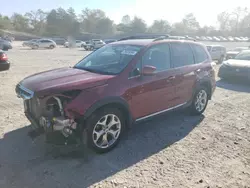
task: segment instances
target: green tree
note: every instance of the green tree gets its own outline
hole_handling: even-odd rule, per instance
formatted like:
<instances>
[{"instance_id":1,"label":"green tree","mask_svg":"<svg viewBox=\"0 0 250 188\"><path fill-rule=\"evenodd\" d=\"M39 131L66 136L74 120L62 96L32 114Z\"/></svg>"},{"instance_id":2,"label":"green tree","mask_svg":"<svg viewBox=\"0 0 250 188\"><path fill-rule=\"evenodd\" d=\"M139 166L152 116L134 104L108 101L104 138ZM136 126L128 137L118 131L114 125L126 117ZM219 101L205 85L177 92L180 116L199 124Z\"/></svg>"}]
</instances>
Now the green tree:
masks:
<instances>
[{"instance_id":1,"label":"green tree","mask_svg":"<svg viewBox=\"0 0 250 188\"><path fill-rule=\"evenodd\" d=\"M169 33L171 31L171 27L169 23L170 22L168 22L165 20L155 20L149 29L149 32L154 33Z\"/></svg>"},{"instance_id":2,"label":"green tree","mask_svg":"<svg viewBox=\"0 0 250 188\"><path fill-rule=\"evenodd\" d=\"M135 18L131 21L130 25L131 31L132 34L141 33L145 33L147 30L147 26L144 20L140 18L136 17L133 17Z\"/></svg>"},{"instance_id":3,"label":"green tree","mask_svg":"<svg viewBox=\"0 0 250 188\"><path fill-rule=\"evenodd\" d=\"M0 29L12 29L12 24L10 18L7 16L2 16L0 13Z\"/></svg>"},{"instance_id":4,"label":"green tree","mask_svg":"<svg viewBox=\"0 0 250 188\"><path fill-rule=\"evenodd\" d=\"M39 10L27 12L25 15L25 16L28 20L31 30L32 33L41 35L42 34L45 32L46 26L46 21L47 13L46 13L40 9L37 9Z\"/></svg>"},{"instance_id":5,"label":"green tree","mask_svg":"<svg viewBox=\"0 0 250 188\"><path fill-rule=\"evenodd\" d=\"M92 10L87 8L83 10L82 9L82 14L80 15L81 19L81 23L82 29L85 33L86 32L99 34L103 34L104 35L113 33L114 28L113 25L113 21L109 19L103 11L99 9L94 9Z\"/></svg>"},{"instance_id":6,"label":"green tree","mask_svg":"<svg viewBox=\"0 0 250 188\"><path fill-rule=\"evenodd\" d=\"M25 32L26 31L29 29L29 22L28 24L29 20L26 17L20 14L16 13L14 13L11 18L11 20L13 27L14 30L19 31Z\"/></svg>"}]
</instances>

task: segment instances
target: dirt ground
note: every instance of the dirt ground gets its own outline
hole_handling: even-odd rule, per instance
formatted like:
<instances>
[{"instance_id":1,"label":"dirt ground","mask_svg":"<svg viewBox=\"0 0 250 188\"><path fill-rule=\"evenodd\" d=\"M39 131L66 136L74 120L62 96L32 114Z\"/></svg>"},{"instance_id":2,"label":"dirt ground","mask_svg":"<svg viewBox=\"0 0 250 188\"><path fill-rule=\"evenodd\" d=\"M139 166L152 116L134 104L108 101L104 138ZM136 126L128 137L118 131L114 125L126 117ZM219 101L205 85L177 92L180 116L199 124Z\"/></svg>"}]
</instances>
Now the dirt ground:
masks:
<instances>
[{"instance_id":1,"label":"dirt ground","mask_svg":"<svg viewBox=\"0 0 250 188\"><path fill-rule=\"evenodd\" d=\"M42 137L33 142L27 135L29 123L24 115L22 100L17 98L15 92L15 85L23 78L34 73L54 68L73 65L88 53L80 49L67 49L60 47L53 50L32 50L21 47L20 43L15 43L15 47L7 53L11 62L11 69L6 72L0 72L0 188L52 188L119 187L123 188L142 187L171 187L180 188L185 187L196 188L250 188L250 86L240 85L217 81L217 88L203 116L197 117L192 117L183 112L172 113L137 125L133 128L113 151L103 155L98 155L88 151L81 153L67 148L52 148L44 144Z\"/></svg>"}]
</instances>

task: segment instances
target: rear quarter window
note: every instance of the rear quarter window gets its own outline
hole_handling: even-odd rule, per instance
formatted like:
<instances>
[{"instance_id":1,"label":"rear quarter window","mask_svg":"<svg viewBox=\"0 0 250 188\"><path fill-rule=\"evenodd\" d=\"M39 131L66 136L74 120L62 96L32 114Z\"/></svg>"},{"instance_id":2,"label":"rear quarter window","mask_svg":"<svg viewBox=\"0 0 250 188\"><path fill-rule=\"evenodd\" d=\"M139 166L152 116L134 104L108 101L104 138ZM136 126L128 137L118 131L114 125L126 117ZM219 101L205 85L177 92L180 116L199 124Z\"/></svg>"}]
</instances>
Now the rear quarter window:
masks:
<instances>
[{"instance_id":1,"label":"rear quarter window","mask_svg":"<svg viewBox=\"0 0 250 188\"><path fill-rule=\"evenodd\" d=\"M171 57L172 63L175 68L178 67L180 67L190 65L195 63L194 59L194 55L192 50L189 44L187 43L171 43Z\"/></svg>"},{"instance_id":2,"label":"rear quarter window","mask_svg":"<svg viewBox=\"0 0 250 188\"><path fill-rule=\"evenodd\" d=\"M194 52L195 58L195 62L197 63L201 63L209 59L209 57L206 52L204 48L202 46L194 44L191 45L191 46Z\"/></svg>"}]
</instances>

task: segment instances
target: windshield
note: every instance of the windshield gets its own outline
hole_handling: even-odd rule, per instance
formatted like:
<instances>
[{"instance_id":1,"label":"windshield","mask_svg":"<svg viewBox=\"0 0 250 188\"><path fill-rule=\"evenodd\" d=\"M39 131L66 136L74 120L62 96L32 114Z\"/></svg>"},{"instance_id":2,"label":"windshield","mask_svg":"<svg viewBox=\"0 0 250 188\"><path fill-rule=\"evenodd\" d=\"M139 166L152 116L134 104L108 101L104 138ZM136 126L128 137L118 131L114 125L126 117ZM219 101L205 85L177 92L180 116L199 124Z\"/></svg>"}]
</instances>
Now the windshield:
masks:
<instances>
[{"instance_id":1,"label":"windshield","mask_svg":"<svg viewBox=\"0 0 250 188\"><path fill-rule=\"evenodd\" d=\"M250 62L250 51L246 51L248 52L243 52L237 55L234 59L241 60L249 60Z\"/></svg>"},{"instance_id":2,"label":"windshield","mask_svg":"<svg viewBox=\"0 0 250 188\"><path fill-rule=\"evenodd\" d=\"M121 44L123 45L108 45L101 48L95 51L86 57L77 64L76 63L75 68L81 69L96 73L103 74L108 74L115 75L121 72L128 64L133 58L140 50L143 46Z\"/></svg>"}]
</instances>

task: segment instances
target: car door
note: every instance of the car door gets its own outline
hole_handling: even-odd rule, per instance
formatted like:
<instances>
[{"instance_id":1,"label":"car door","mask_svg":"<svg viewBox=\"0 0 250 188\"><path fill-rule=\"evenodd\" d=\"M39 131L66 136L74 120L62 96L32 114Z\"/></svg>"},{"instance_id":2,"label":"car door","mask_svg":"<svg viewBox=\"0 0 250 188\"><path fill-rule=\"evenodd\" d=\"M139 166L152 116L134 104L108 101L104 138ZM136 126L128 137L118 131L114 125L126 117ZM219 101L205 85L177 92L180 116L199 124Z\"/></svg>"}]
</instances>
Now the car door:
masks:
<instances>
[{"instance_id":1,"label":"car door","mask_svg":"<svg viewBox=\"0 0 250 188\"><path fill-rule=\"evenodd\" d=\"M175 95L175 89L172 83L174 79L175 73L171 68L170 54L170 50L169 45L164 43L165 44L158 44L151 47L146 51L140 61L135 68L131 73L129 80L131 88L128 93L131 97L131 105L130 103L132 113L135 118L138 119L144 118L161 112L173 107L174 103ZM156 67L155 74L150 76L144 76L141 74L142 70L142 67L147 65ZM138 74L133 74L135 70Z\"/></svg>"},{"instance_id":2,"label":"car door","mask_svg":"<svg viewBox=\"0 0 250 188\"><path fill-rule=\"evenodd\" d=\"M196 71L199 71L199 68L195 63L194 55L192 50L189 44L187 43L178 42L175 42L171 43L171 58L172 62L175 72L175 80L173 83L175 87L176 91L176 104L174 105L183 105L190 101L192 97L193 91L194 86L196 82Z\"/></svg>"},{"instance_id":3,"label":"car door","mask_svg":"<svg viewBox=\"0 0 250 188\"><path fill-rule=\"evenodd\" d=\"M45 48L46 46L46 40L40 40L39 43L39 47L41 48Z\"/></svg>"}]
</instances>

